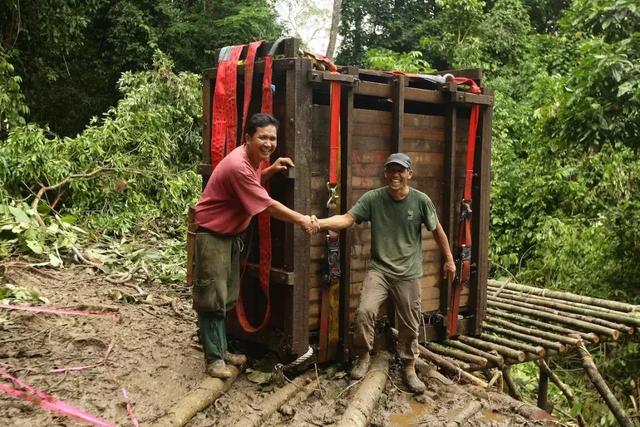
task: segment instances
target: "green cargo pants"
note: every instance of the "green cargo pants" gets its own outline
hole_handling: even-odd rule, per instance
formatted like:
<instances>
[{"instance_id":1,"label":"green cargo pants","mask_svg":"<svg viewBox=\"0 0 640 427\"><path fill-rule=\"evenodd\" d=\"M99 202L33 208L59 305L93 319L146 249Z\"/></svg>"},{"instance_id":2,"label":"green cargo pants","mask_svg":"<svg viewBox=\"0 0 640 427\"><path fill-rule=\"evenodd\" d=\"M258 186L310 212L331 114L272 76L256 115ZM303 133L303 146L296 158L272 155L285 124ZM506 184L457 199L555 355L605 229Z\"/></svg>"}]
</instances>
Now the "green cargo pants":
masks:
<instances>
[{"instance_id":1,"label":"green cargo pants","mask_svg":"<svg viewBox=\"0 0 640 427\"><path fill-rule=\"evenodd\" d=\"M226 311L232 308L238 297L240 282L240 255L242 243L239 237L231 236L227 237L199 231L196 235L195 252L195 263L193 283L193 307L197 313L200 339L204 349L205 357L207 363L224 358L227 352L227 343L225 319Z\"/></svg>"}]
</instances>

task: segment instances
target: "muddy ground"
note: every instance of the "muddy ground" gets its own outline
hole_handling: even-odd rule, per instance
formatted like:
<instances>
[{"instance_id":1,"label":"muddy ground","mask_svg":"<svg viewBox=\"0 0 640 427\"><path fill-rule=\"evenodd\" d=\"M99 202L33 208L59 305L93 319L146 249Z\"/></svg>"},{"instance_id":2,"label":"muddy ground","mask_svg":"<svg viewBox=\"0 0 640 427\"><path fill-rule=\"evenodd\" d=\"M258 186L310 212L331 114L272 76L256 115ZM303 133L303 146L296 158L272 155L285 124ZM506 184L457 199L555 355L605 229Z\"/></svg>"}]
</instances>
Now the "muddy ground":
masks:
<instances>
[{"instance_id":1,"label":"muddy ground","mask_svg":"<svg viewBox=\"0 0 640 427\"><path fill-rule=\"evenodd\" d=\"M35 268L20 262L6 260L0 264L0 284L9 283L37 290L47 301L47 306L90 310L98 314L87 317L22 312L0 309L0 368L42 391L77 407L94 416L120 426L133 425L125 406L121 388L127 389L134 413L141 425L151 426L176 402L194 389L203 374L203 357L195 336L195 320L190 304L190 291L181 284L157 284L135 277L124 283L114 283L95 270L79 266L65 269ZM394 362L383 394L375 409L370 425L383 426L443 426L471 402L479 402L479 409L463 424L473 426L558 425L552 421L534 420L523 404L496 392L488 392L434 375L425 379L429 389L424 395L416 397L400 382L399 365ZM298 395L266 421L266 425L315 426L331 425L338 421L359 385L349 381L343 366L331 365L307 373L313 378L311 393ZM261 361L253 361L254 373L243 373L228 391L218 398L215 403L195 416L187 425L191 427L218 426L233 426L238 420L259 409L260 401L279 387L259 372ZM83 424L41 408L33 403L0 393L0 424L10 426L74 426ZM0 384L14 385L1 377Z\"/></svg>"}]
</instances>

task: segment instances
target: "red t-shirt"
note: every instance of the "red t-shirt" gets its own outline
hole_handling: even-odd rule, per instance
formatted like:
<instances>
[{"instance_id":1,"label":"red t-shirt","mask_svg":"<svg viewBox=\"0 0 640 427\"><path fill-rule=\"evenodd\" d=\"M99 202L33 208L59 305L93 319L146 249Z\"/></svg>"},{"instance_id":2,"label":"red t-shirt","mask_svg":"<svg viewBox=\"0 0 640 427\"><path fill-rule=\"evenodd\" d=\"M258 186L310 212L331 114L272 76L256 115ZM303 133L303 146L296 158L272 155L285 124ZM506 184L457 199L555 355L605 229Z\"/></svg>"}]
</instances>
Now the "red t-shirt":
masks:
<instances>
[{"instance_id":1,"label":"red t-shirt","mask_svg":"<svg viewBox=\"0 0 640 427\"><path fill-rule=\"evenodd\" d=\"M200 226L219 234L228 235L238 234L247 228L253 216L263 211L275 202L260 183L261 169L255 170L249 160L245 149L242 145L236 148L217 165L204 190L196 207L195 220Z\"/></svg>"}]
</instances>

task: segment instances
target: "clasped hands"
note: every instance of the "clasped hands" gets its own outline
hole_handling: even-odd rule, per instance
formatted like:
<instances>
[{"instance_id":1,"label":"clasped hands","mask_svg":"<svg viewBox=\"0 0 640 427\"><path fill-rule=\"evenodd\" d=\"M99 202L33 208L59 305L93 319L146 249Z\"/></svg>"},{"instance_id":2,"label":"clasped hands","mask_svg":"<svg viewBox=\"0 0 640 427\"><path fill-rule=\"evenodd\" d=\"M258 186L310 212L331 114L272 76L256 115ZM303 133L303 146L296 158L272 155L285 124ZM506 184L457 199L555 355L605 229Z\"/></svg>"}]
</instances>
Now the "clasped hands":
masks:
<instances>
[{"instance_id":1,"label":"clasped hands","mask_svg":"<svg viewBox=\"0 0 640 427\"><path fill-rule=\"evenodd\" d=\"M317 217L314 215L305 215L304 220L300 224L301 229L306 232L309 236L313 235L320 231L320 224Z\"/></svg>"}]
</instances>

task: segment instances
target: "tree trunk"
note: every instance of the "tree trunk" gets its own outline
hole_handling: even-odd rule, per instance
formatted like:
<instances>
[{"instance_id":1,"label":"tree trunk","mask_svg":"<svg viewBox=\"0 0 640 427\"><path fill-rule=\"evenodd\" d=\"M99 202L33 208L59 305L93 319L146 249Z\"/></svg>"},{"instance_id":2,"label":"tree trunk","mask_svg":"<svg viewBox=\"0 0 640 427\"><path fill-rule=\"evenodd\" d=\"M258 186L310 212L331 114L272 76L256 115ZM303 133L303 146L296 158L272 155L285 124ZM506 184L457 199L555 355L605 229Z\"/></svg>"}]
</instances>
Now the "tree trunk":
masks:
<instances>
[{"instance_id":1,"label":"tree trunk","mask_svg":"<svg viewBox=\"0 0 640 427\"><path fill-rule=\"evenodd\" d=\"M336 44L338 31L341 18L341 10L342 0L334 0L333 5L331 25L329 36L329 41L326 53L326 55L329 59L333 59L335 51Z\"/></svg>"}]
</instances>

